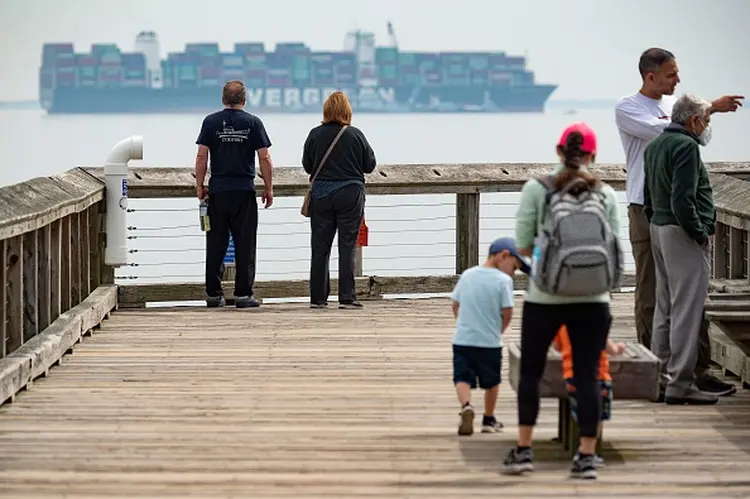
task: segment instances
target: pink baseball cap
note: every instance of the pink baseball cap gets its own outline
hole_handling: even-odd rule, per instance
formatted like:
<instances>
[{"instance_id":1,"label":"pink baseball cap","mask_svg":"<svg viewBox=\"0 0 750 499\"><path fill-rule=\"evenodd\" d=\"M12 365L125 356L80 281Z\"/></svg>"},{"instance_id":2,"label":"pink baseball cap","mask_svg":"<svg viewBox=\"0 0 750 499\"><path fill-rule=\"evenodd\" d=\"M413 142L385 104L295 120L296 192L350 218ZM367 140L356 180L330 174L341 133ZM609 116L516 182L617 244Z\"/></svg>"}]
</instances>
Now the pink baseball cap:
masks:
<instances>
[{"instance_id":1,"label":"pink baseball cap","mask_svg":"<svg viewBox=\"0 0 750 499\"><path fill-rule=\"evenodd\" d=\"M593 129L583 122L577 122L568 126L563 132L558 143L559 146L565 146L568 136L574 132L579 132L583 137L583 143L580 150L585 153L594 154L596 153L597 145L597 140L596 135Z\"/></svg>"}]
</instances>

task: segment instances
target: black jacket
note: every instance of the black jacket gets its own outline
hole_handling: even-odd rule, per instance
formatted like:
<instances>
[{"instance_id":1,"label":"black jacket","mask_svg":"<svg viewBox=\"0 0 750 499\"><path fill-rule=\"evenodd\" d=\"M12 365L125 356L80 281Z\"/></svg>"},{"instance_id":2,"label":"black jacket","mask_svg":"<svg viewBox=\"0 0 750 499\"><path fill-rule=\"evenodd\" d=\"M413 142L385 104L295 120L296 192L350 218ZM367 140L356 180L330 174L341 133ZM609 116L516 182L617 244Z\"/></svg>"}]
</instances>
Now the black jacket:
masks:
<instances>
[{"instance_id":1,"label":"black jacket","mask_svg":"<svg viewBox=\"0 0 750 499\"><path fill-rule=\"evenodd\" d=\"M374 153L363 133L357 127L350 126L344 132L331 152L317 177L320 180L361 180L364 184L364 174L372 172L376 166L376 161ZM328 123L317 126L311 130L304 145L302 164L306 172L311 176L342 126L336 123Z\"/></svg>"}]
</instances>

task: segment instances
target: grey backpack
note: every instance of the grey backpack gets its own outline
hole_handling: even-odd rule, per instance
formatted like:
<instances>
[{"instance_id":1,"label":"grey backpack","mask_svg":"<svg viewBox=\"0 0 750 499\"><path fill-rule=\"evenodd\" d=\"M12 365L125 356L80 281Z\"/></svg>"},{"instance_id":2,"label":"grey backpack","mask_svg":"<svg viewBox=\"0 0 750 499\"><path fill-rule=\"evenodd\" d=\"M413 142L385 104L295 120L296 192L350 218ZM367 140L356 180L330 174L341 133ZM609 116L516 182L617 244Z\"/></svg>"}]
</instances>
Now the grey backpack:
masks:
<instances>
[{"instance_id":1,"label":"grey backpack","mask_svg":"<svg viewBox=\"0 0 750 499\"><path fill-rule=\"evenodd\" d=\"M605 202L605 194L597 187L592 189L583 178L576 178L558 191L555 187L555 175L536 178L548 189L545 201L544 222L535 241L532 278L539 289L549 294L565 296L592 296L618 288L623 271L623 257L619 239L611 230Z\"/></svg>"}]
</instances>

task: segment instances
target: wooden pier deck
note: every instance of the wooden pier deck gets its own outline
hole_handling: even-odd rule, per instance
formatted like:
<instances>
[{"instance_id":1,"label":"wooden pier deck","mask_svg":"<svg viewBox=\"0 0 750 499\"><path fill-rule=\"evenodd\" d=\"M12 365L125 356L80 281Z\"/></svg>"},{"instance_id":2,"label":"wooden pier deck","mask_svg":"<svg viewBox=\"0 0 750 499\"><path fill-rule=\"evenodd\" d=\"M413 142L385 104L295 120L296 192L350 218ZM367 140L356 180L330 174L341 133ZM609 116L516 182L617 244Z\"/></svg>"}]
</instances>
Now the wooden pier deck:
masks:
<instances>
[{"instance_id":1,"label":"wooden pier deck","mask_svg":"<svg viewBox=\"0 0 750 499\"><path fill-rule=\"evenodd\" d=\"M442 497L566 498L570 497L723 498L750 496L748 469L750 446L750 389L708 407L674 407L646 402L615 401L613 419L605 429L607 466L595 483L568 480L568 460L560 447L547 442L556 435L556 401L544 400L536 436L537 472L524 478L501 475L501 462L516 433L515 396L504 379L497 414L506 427L504 434L456 436L458 407L451 381L451 339L453 324L448 299L368 301L364 311L311 310L302 304L267 305L257 310L182 308L117 311L44 378L0 408L0 497ZM613 337L633 340L632 294L615 295ZM518 339L520 297L512 328L505 340ZM475 392L476 406L481 407L481 393Z\"/></svg>"}]
</instances>

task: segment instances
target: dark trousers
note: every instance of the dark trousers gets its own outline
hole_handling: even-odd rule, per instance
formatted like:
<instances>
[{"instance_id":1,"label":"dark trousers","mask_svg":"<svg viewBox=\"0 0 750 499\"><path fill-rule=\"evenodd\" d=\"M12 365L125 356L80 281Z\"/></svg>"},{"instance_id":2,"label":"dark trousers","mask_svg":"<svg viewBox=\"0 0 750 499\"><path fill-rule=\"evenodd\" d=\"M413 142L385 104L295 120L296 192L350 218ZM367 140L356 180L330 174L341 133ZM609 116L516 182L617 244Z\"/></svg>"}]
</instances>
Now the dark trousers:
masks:
<instances>
[{"instance_id":1,"label":"dark trousers","mask_svg":"<svg viewBox=\"0 0 750 499\"><path fill-rule=\"evenodd\" d=\"M310 207L311 244L310 289L310 303L325 303L330 293L329 259L334 237L338 230L339 276L339 302L352 302L355 298L354 284L355 262L355 246L364 211L365 191L361 185L348 185L337 190L327 197L311 200Z\"/></svg>"},{"instance_id":2,"label":"dark trousers","mask_svg":"<svg viewBox=\"0 0 750 499\"><path fill-rule=\"evenodd\" d=\"M526 302L523 304L521 333L521 360L519 385L517 395L519 425L532 426L536 424L540 404L539 385L545 368L548 350L554 338L562 325L566 325L572 348L574 374L576 382L576 396L578 408L578 419L583 437L596 437L601 411L600 385L598 375L600 356L605 347L611 324L610 308L608 303L585 303L550 305Z\"/></svg>"},{"instance_id":3,"label":"dark trousers","mask_svg":"<svg viewBox=\"0 0 750 499\"><path fill-rule=\"evenodd\" d=\"M235 250L236 275L234 297L252 297L255 277L258 218L258 207L255 191L229 191L209 195L208 212L211 227L206 236L206 265L205 269L206 293L210 298L223 295L221 284L223 260L227 252L230 233L233 239Z\"/></svg>"}]
</instances>

